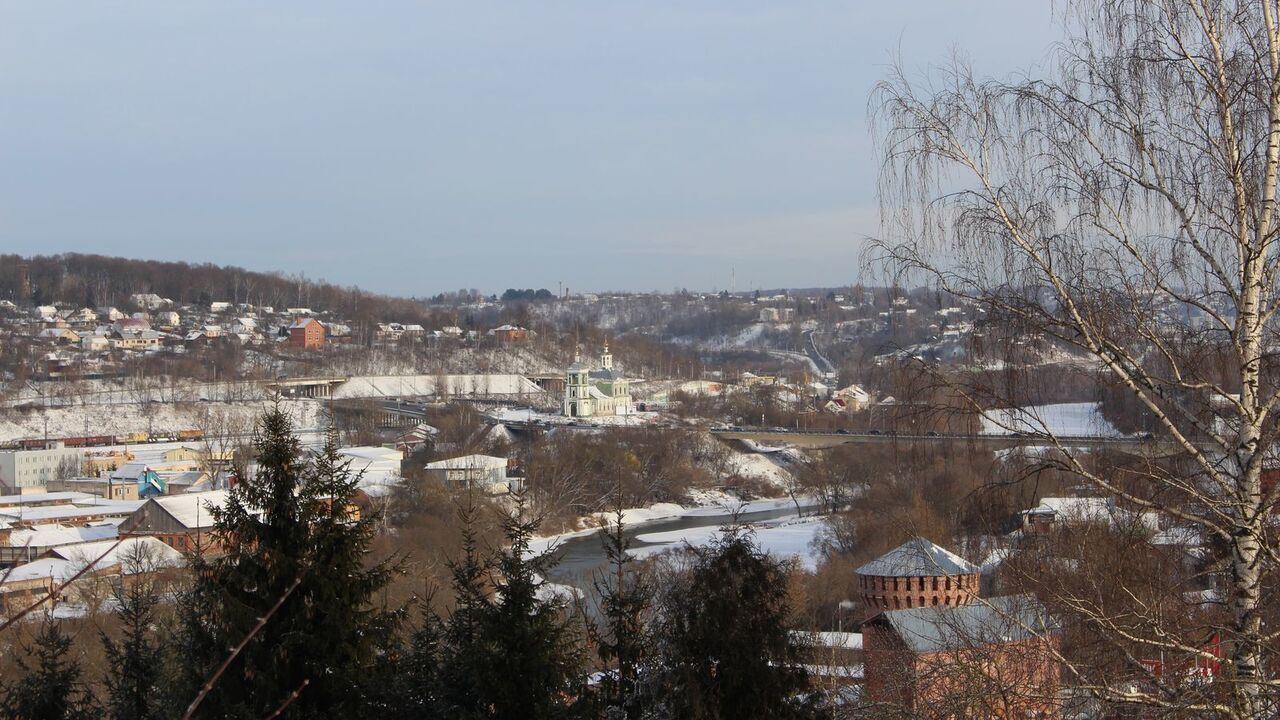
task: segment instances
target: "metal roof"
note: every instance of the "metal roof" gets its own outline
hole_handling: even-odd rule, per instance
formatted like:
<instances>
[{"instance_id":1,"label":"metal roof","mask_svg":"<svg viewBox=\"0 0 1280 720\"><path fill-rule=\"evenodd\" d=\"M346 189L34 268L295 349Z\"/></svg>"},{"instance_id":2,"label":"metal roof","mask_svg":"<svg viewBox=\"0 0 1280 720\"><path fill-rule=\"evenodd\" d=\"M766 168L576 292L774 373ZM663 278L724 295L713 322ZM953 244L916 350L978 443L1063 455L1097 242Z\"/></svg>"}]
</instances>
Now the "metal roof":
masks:
<instances>
[{"instance_id":1,"label":"metal roof","mask_svg":"<svg viewBox=\"0 0 1280 720\"><path fill-rule=\"evenodd\" d=\"M978 573L979 569L973 564L924 538L917 537L856 569L858 575L892 577L943 576Z\"/></svg>"},{"instance_id":2,"label":"metal roof","mask_svg":"<svg viewBox=\"0 0 1280 720\"><path fill-rule=\"evenodd\" d=\"M868 622L888 623L912 652L925 653L1020 641L1060 630L1060 625L1033 595L1026 594L979 600L960 606L941 606L885 611Z\"/></svg>"}]
</instances>

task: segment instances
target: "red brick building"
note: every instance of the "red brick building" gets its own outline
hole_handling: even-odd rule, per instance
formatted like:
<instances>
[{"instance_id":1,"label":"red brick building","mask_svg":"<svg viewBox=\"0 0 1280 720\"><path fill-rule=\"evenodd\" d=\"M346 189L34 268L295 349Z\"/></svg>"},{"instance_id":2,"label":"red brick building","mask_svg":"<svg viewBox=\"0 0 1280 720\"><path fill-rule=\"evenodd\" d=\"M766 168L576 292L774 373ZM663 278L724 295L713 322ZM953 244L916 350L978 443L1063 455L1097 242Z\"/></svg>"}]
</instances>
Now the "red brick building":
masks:
<instances>
[{"instance_id":1,"label":"red brick building","mask_svg":"<svg viewBox=\"0 0 1280 720\"><path fill-rule=\"evenodd\" d=\"M528 332L525 328L508 324L490 330L488 334L492 335L498 342L503 343L521 342L527 339Z\"/></svg>"},{"instance_id":2,"label":"red brick building","mask_svg":"<svg viewBox=\"0 0 1280 720\"><path fill-rule=\"evenodd\" d=\"M858 569L859 584L869 617L862 625L865 675L864 698L873 703L882 703L921 718L1047 718L1060 716L1061 668L1055 657L1059 644L1059 625L1033 595L1021 595L984 599L979 596L978 569L961 558L919 537Z\"/></svg>"},{"instance_id":3,"label":"red brick building","mask_svg":"<svg viewBox=\"0 0 1280 720\"><path fill-rule=\"evenodd\" d=\"M326 337L326 329L321 322L313 318L300 318L289 326L289 338L288 342L290 346L302 349L319 349L325 345Z\"/></svg>"}]
</instances>

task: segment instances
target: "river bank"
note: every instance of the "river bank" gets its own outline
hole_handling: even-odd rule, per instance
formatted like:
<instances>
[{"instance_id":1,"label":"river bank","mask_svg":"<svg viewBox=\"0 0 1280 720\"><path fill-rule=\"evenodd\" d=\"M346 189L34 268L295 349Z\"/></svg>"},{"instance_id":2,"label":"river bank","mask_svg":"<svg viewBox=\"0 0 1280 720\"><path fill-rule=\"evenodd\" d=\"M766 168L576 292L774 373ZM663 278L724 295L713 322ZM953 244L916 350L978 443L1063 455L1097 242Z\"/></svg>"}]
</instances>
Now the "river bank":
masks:
<instances>
[{"instance_id":1,"label":"river bank","mask_svg":"<svg viewBox=\"0 0 1280 720\"><path fill-rule=\"evenodd\" d=\"M638 558L649 557L686 544L696 546L708 543L725 527L735 522L748 528L765 551L780 557L797 557L806 567L815 568L817 559L811 548L812 541L825 524L817 513L817 498L798 498L798 504L789 497L742 502L719 497L718 502L709 501L689 506L666 504L624 511L624 534L630 542L630 555ZM598 534L598 526L536 539L529 550L534 553L553 550L559 562L547 575L549 580L589 591L594 576L607 565L607 559ZM597 517L597 523L612 522L612 517Z\"/></svg>"}]
</instances>

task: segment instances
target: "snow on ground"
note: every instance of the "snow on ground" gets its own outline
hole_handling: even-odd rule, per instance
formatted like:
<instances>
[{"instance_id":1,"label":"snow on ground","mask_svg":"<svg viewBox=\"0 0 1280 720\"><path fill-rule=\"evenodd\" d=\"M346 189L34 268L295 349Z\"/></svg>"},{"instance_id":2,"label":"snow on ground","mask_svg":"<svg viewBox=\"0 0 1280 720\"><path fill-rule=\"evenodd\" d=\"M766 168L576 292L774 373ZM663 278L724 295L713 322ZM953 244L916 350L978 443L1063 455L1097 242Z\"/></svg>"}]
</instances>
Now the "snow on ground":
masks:
<instances>
[{"instance_id":1,"label":"snow on ground","mask_svg":"<svg viewBox=\"0 0 1280 720\"><path fill-rule=\"evenodd\" d=\"M726 344L732 347L743 348L750 347L758 344L767 326L763 323L755 323L746 327L730 340Z\"/></svg>"},{"instance_id":2,"label":"snow on ground","mask_svg":"<svg viewBox=\"0 0 1280 720\"><path fill-rule=\"evenodd\" d=\"M7 413L0 419L0 441L45 437L56 438L101 435L122 435L135 432L174 432L185 429L215 430L208 427L205 418L216 418L218 422L252 429L254 420L272 405L268 400L232 403L162 403L71 406ZM313 428L322 423L323 405L317 399L282 400L282 407L290 414L297 428Z\"/></svg>"},{"instance_id":3,"label":"snow on ground","mask_svg":"<svg viewBox=\"0 0 1280 720\"><path fill-rule=\"evenodd\" d=\"M807 517L767 521L748 525L756 542L765 552L780 558L798 558L807 569L816 570L818 558L812 547L812 542L824 525L820 517ZM644 558L682 547L708 545L720 535L721 529L715 526L703 526L689 529L638 535L635 540L642 544L632 548L630 555L639 558Z\"/></svg>"},{"instance_id":4,"label":"snow on ground","mask_svg":"<svg viewBox=\"0 0 1280 720\"><path fill-rule=\"evenodd\" d=\"M989 410L982 414L982 434L1001 435L1014 432L1027 433L1048 433L1064 436L1123 437L1123 435L1100 414L1100 403L1090 402L1078 402L1041 405L1010 409Z\"/></svg>"},{"instance_id":5,"label":"snow on ground","mask_svg":"<svg viewBox=\"0 0 1280 720\"><path fill-rule=\"evenodd\" d=\"M782 446L772 446L763 444L748 438L744 438L739 441L753 453L767 454L780 452L786 449Z\"/></svg>"},{"instance_id":6,"label":"snow on ground","mask_svg":"<svg viewBox=\"0 0 1280 720\"><path fill-rule=\"evenodd\" d=\"M807 354L798 352L777 350L771 350L767 353L772 356L802 364L807 365L812 373L817 376L822 376L823 372L811 358Z\"/></svg>"},{"instance_id":7,"label":"snow on ground","mask_svg":"<svg viewBox=\"0 0 1280 720\"><path fill-rule=\"evenodd\" d=\"M352 377L334 390L333 395L335 399L382 397L434 397L440 391L449 396L463 398L471 396L491 396L495 395L540 397L546 393L541 388L523 376L515 374L478 374L474 375L392 375Z\"/></svg>"},{"instance_id":8,"label":"snow on ground","mask_svg":"<svg viewBox=\"0 0 1280 720\"><path fill-rule=\"evenodd\" d=\"M695 504L688 506L671 503L660 503L641 508L623 509L623 522L625 526L634 527L658 521L687 517L712 517L735 513L743 514L796 507L797 502L801 508L815 507L819 502L817 498L800 497L795 500L788 498L776 498L744 502L718 491L694 491L691 495ZM530 553L542 552L564 540L596 533L600 527L612 523L615 515L612 511L595 513L581 520L584 529L535 538L530 544Z\"/></svg>"},{"instance_id":9,"label":"snow on ground","mask_svg":"<svg viewBox=\"0 0 1280 720\"><path fill-rule=\"evenodd\" d=\"M795 480L791 472L773 460L770 455L743 453L736 453L728 459L726 470L729 474L735 474L745 478L760 480L776 488L786 488Z\"/></svg>"}]
</instances>

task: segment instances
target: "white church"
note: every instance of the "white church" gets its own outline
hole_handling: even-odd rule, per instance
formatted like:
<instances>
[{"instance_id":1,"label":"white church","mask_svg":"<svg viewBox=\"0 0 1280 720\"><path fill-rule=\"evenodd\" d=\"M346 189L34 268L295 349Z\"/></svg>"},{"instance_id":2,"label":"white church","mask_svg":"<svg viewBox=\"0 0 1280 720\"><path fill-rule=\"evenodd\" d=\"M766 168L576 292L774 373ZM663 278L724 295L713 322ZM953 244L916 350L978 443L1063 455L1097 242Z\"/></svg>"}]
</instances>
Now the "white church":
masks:
<instances>
[{"instance_id":1,"label":"white church","mask_svg":"<svg viewBox=\"0 0 1280 720\"><path fill-rule=\"evenodd\" d=\"M610 415L625 415L633 412L629 381L614 369L612 356L606 343L600 356L598 368L592 367L590 362L584 362L579 354L575 354L575 361L567 370L565 394L563 402L563 414L568 417L588 417Z\"/></svg>"}]
</instances>

